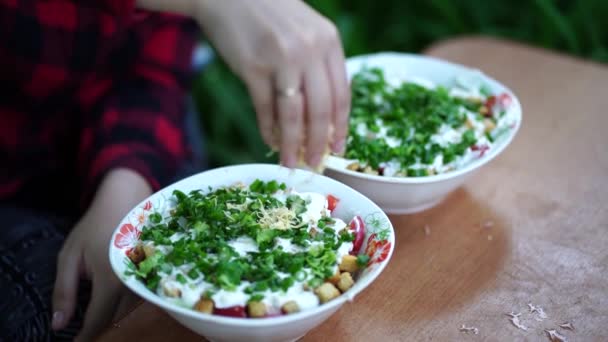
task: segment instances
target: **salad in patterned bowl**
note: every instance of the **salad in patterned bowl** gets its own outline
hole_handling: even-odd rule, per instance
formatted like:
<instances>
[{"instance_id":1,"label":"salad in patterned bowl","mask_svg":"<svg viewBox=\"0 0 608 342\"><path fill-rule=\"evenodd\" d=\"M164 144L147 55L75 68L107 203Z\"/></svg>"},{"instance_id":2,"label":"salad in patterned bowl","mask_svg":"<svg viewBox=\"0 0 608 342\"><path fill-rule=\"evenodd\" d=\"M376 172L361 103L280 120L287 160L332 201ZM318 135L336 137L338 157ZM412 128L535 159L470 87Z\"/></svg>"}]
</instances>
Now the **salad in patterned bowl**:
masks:
<instances>
[{"instance_id":1,"label":"salad in patterned bowl","mask_svg":"<svg viewBox=\"0 0 608 342\"><path fill-rule=\"evenodd\" d=\"M394 244L393 230L387 217L370 201L355 191L326 177L301 170L288 170L275 165L244 165L213 170L191 177L157 193L134 209L123 221L114 234L110 250L110 257L115 273L136 293L165 309L183 324L213 340L237 340L257 334L260 340L285 340L300 336L320 322L320 318L328 316L347 300L351 300L379 274L390 258Z\"/></svg>"}]
</instances>

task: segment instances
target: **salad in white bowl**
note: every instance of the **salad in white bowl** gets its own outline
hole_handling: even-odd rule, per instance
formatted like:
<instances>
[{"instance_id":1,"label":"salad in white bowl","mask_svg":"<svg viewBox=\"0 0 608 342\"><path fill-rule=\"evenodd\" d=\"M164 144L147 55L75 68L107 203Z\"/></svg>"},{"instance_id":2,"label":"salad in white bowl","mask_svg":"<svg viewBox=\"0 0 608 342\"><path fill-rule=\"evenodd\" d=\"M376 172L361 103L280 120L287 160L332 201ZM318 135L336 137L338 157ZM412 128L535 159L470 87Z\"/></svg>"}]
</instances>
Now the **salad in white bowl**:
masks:
<instances>
[{"instance_id":1,"label":"salad in white bowl","mask_svg":"<svg viewBox=\"0 0 608 342\"><path fill-rule=\"evenodd\" d=\"M420 177L444 173L460 169L475 160L482 157L494 147L494 141L514 128L517 119L511 110L512 98L508 93L494 94L477 79L457 77L453 85L448 87L436 84L426 79L416 78L400 80L396 77L388 78L380 67L362 69L353 75L351 82L353 102L350 123L350 130L345 157L352 161L347 167L351 170L389 177Z\"/></svg>"},{"instance_id":2,"label":"salad in white bowl","mask_svg":"<svg viewBox=\"0 0 608 342\"><path fill-rule=\"evenodd\" d=\"M114 234L110 250L110 260L115 272L126 285L145 299L163 308L184 325L214 341L260 340L267 341L285 341L299 337L318 324L371 283L380 273L390 258L394 244L393 230L387 217L370 201L352 189L329 178L302 170L290 170L274 165L253 164L228 167L204 172L186 179L156 193L133 210L123 221Z\"/></svg>"},{"instance_id":3,"label":"salad in white bowl","mask_svg":"<svg viewBox=\"0 0 608 342\"><path fill-rule=\"evenodd\" d=\"M462 184L469 175L502 152L514 137L521 123L521 108L518 100L509 89L479 71L426 56L396 53L380 53L350 58L347 62L347 71L351 80L352 104L346 150L343 156L328 156L326 174L349 185L368 196L389 213L411 213L429 208L437 204L451 191Z\"/></svg>"}]
</instances>

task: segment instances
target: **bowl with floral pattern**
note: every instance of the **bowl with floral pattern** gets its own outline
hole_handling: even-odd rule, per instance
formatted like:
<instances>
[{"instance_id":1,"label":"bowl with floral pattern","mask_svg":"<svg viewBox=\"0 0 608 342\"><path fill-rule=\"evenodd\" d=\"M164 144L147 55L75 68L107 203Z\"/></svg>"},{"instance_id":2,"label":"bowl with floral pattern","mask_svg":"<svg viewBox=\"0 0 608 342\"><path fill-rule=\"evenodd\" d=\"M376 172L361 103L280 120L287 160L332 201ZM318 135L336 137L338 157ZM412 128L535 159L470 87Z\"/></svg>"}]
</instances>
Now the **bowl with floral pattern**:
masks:
<instances>
[{"instance_id":1,"label":"bowl with floral pattern","mask_svg":"<svg viewBox=\"0 0 608 342\"><path fill-rule=\"evenodd\" d=\"M246 164L209 170L182 180L159 191L140 203L127 214L115 230L109 248L109 257L113 270L123 284L145 300L162 309L184 326L212 341L295 341L326 320L345 304L357 309L356 296L367 288L382 272L391 258L395 243L394 230L388 217L374 202L352 188L328 177L304 170L294 170L271 164Z\"/></svg>"}]
</instances>

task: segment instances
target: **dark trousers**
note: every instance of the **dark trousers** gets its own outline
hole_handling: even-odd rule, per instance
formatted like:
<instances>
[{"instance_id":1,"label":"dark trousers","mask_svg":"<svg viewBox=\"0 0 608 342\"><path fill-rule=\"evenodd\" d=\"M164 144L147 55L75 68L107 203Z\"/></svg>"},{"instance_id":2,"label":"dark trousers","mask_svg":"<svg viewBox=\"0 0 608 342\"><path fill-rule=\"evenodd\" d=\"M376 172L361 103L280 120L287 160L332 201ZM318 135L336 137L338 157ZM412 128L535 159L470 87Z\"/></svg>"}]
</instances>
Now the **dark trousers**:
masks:
<instances>
[{"instance_id":1,"label":"dark trousers","mask_svg":"<svg viewBox=\"0 0 608 342\"><path fill-rule=\"evenodd\" d=\"M68 327L62 331L56 332L51 331L52 305L52 294L55 278L57 256L68 231L72 226L75 220L57 217L48 214L10 207L0 207L0 267L0 341L53 341L72 340L80 328L90 293L90 284L83 280L79 288L77 309Z\"/></svg>"}]
</instances>

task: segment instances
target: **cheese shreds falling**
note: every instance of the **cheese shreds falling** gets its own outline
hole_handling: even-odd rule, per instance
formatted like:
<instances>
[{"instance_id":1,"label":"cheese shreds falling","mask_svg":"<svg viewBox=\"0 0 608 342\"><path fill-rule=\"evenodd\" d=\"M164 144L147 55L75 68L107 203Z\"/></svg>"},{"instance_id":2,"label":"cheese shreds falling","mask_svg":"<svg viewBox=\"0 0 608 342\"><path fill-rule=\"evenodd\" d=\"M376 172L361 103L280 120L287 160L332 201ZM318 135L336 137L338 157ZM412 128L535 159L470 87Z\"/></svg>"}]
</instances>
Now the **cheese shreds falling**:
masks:
<instances>
[{"instance_id":1,"label":"cheese shreds falling","mask_svg":"<svg viewBox=\"0 0 608 342\"><path fill-rule=\"evenodd\" d=\"M285 230L291 229L292 226L295 225L296 215L293 211L285 207L282 207L266 209L262 206L258 215L259 222L262 227L270 229Z\"/></svg>"}]
</instances>

